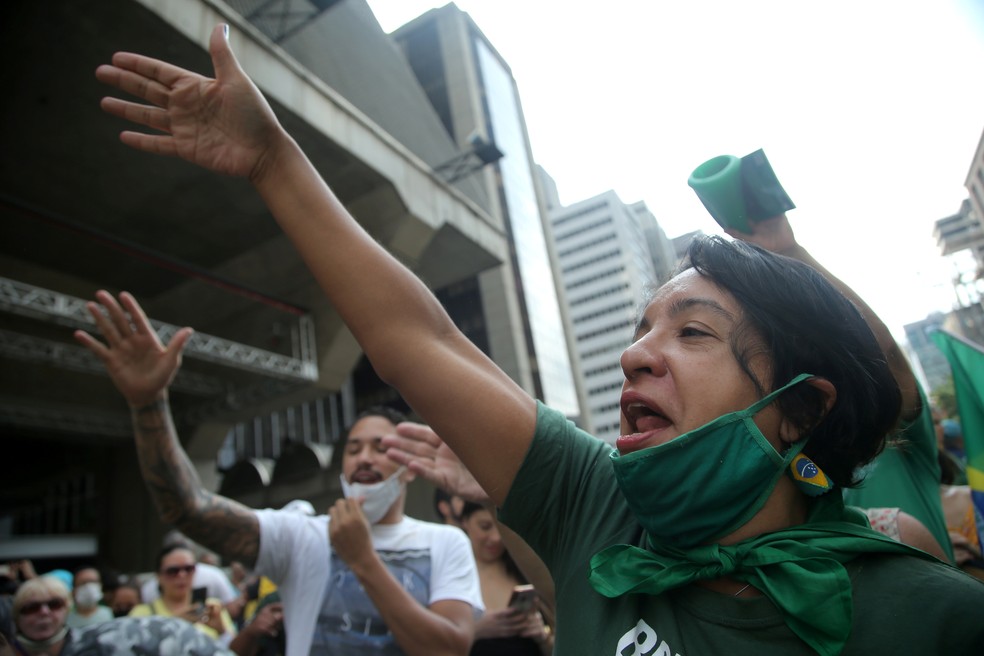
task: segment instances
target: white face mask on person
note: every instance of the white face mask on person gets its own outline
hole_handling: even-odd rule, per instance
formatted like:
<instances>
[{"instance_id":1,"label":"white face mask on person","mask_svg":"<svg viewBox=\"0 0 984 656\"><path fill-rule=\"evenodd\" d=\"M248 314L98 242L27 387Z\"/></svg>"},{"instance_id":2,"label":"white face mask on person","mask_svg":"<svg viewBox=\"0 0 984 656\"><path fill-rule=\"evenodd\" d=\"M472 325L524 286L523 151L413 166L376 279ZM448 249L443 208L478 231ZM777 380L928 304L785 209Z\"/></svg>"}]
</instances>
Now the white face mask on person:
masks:
<instances>
[{"instance_id":1,"label":"white face mask on person","mask_svg":"<svg viewBox=\"0 0 984 656\"><path fill-rule=\"evenodd\" d=\"M76 604L79 608L88 609L94 608L102 598L102 592L101 585L97 582L83 583L75 589L75 600Z\"/></svg>"},{"instance_id":2,"label":"white face mask on person","mask_svg":"<svg viewBox=\"0 0 984 656\"><path fill-rule=\"evenodd\" d=\"M343 473L340 477L344 498L364 498L362 509L370 524L374 525L380 521L403 491L405 483L400 479L406 468L401 466L393 475L381 482L372 484L350 483L346 480Z\"/></svg>"}]
</instances>

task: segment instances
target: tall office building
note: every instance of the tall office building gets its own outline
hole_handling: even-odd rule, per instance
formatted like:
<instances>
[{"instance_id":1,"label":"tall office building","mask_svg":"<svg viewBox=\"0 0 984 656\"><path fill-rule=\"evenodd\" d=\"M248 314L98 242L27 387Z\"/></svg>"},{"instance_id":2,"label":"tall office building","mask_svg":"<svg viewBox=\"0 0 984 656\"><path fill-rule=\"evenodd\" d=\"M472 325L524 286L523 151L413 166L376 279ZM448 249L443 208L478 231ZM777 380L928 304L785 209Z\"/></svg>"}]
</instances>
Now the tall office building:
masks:
<instances>
[{"instance_id":1,"label":"tall office building","mask_svg":"<svg viewBox=\"0 0 984 656\"><path fill-rule=\"evenodd\" d=\"M577 364L583 378L586 398L585 423L598 438L613 442L619 433L619 392L624 378L619 362L620 354L631 342L641 303L650 287L668 278L677 262L672 244L644 203L624 204L612 190L565 207L554 205L550 217L559 273L574 338ZM547 180L543 187L551 188L552 184Z\"/></svg>"},{"instance_id":2,"label":"tall office building","mask_svg":"<svg viewBox=\"0 0 984 656\"><path fill-rule=\"evenodd\" d=\"M491 216L500 219L510 247L510 262L439 293L446 305L471 314L453 316L460 325L481 326L490 356L519 383L549 405L574 418L580 414L579 392L574 376L545 233L545 209L534 175L534 165L517 87L509 67L468 15L452 4L428 12L392 33L451 137L465 151L474 143L492 143L503 155L499 161L474 174L487 191Z\"/></svg>"}]
</instances>

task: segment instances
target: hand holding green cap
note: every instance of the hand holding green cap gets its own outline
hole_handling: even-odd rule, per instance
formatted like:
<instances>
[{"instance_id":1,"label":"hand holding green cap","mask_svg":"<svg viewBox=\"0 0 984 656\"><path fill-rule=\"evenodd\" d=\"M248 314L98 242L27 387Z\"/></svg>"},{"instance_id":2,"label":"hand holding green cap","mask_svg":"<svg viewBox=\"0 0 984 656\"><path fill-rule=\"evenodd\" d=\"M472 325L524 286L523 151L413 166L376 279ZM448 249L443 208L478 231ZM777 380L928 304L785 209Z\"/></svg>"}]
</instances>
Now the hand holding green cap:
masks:
<instances>
[{"instance_id":1,"label":"hand holding green cap","mask_svg":"<svg viewBox=\"0 0 984 656\"><path fill-rule=\"evenodd\" d=\"M780 184L762 148L741 158L729 155L718 156L704 162L693 171L688 181L709 213L722 228L738 230L745 233L752 233L750 222L760 221L781 214L795 206Z\"/></svg>"}]
</instances>

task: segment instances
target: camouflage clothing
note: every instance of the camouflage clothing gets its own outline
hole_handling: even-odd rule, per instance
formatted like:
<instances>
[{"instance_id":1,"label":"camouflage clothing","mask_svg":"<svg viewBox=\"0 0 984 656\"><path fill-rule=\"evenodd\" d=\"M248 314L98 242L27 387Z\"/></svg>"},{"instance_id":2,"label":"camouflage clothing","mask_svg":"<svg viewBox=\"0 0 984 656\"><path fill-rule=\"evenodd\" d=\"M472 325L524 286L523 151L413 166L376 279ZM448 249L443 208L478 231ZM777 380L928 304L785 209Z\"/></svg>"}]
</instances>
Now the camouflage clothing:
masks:
<instances>
[{"instance_id":1,"label":"camouflage clothing","mask_svg":"<svg viewBox=\"0 0 984 656\"><path fill-rule=\"evenodd\" d=\"M60 656L122 656L126 655L141 656L233 656L233 652L219 646L216 642L194 628L192 624L181 619L156 616L142 617L123 617L89 627L71 630Z\"/></svg>"}]
</instances>

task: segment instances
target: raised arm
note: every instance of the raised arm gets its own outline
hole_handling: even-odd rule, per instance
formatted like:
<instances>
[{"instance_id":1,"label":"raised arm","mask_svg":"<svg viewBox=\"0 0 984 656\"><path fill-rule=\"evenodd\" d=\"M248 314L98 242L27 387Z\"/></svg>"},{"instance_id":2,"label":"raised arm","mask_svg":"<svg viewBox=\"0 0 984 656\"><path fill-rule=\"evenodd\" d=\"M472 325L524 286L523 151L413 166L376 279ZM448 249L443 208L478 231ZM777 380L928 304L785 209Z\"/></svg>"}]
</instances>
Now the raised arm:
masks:
<instances>
[{"instance_id":1,"label":"raised arm","mask_svg":"<svg viewBox=\"0 0 984 656\"><path fill-rule=\"evenodd\" d=\"M536 418L535 402L457 330L435 297L414 275L374 241L345 210L293 140L277 122L268 104L239 66L220 25L213 31L210 46L216 79L207 78L150 58L126 53L115 54L112 65L98 68L97 78L150 103L146 105L105 98L102 107L110 113L165 133L156 135L124 132L120 138L130 146L151 152L179 157L221 173L248 176L366 353L380 377L398 390L414 410L444 437L496 503L502 503L531 440Z\"/></svg>"},{"instance_id":2,"label":"raised arm","mask_svg":"<svg viewBox=\"0 0 984 656\"><path fill-rule=\"evenodd\" d=\"M917 416L922 408L915 377L910 366L898 344L885 324L863 299L849 287L820 264L796 239L786 214L750 224L754 233L749 234L734 230L726 231L730 236L754 244L771 251L806 263L819 272L844 295L852 301L859 310L878 341L902 393L902 418L908 420Z\"/></svg>"},{"instance_id":3,"label":"raised arm","mask_svg":"<svg viewBox=\"0 0 984 656\"><path fill-rule=\"evenodd\" d=\"M103 362L112 380L130 406L138 458L144 480L164 522L174 525L191 538L221 554L224 558L240 560L250 568L256 563L259 543L259 524L252 511L236 502L204 490L195 469L180 444L169 408L168 388L180 366L182 351L193 331L189 328L180 329L166 347L161 343L140 306L130 294L122 292L119 304L108 292L100 291L97 295L98 304L90 302L88 307L106 344L100 342L84 331L77 331L74 336Z\"/></svg>"}]
</instances>

